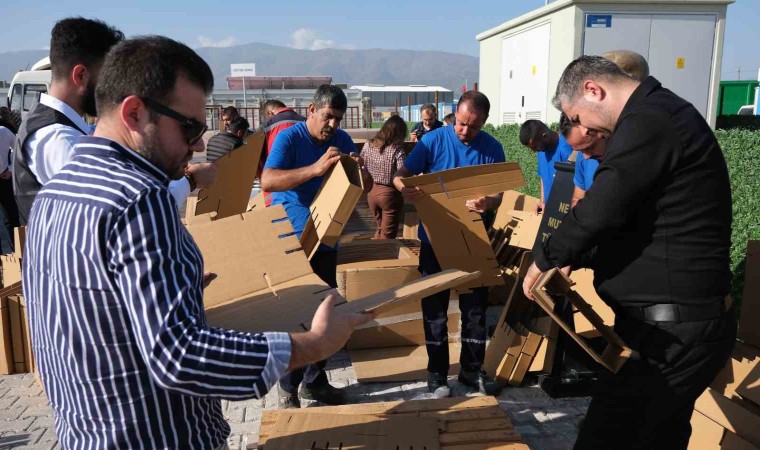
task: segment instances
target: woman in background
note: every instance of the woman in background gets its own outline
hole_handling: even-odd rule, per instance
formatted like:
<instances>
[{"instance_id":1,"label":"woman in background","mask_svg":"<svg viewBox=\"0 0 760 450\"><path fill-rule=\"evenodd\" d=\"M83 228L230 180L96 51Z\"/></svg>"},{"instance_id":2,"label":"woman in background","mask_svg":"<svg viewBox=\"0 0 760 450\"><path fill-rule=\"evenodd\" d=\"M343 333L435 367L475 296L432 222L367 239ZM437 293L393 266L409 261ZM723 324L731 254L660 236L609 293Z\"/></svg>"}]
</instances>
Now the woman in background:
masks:
<instances>
[{"instance_id":1,"label":"woman in background","mask_svg":"<svg viewBox=\"0 0 760 450\"><path fill-rule=\"evenodd\" d=\"M374 239L392 239L396 238L403 210L404 204L401 194L392 184L393 174L403 165L406 155L403 148L403 142L408 131L407 124L400 116L392 116L384 124L375 137L367 142L362 149L361 154L367 168L374 180L374 186L367 196L369 207L375 217L377 224L377 228Z\"/></svg>"}]
</instances>

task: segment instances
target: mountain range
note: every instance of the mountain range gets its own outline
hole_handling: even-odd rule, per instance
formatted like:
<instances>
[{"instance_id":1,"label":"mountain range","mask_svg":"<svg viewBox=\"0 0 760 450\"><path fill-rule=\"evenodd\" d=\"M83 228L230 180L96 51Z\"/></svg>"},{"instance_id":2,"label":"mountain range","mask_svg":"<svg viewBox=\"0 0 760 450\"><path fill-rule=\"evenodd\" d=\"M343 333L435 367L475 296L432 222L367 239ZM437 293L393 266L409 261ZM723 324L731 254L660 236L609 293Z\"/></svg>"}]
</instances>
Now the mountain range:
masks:
<instances>
[{"instance_id":1,"label":"mountain range","mask_svg":"<svg viewBox=\"0 0 760 450\"><path fill-rule=\"evenodd\" d=\"M209 64L213 72L216 88L224 88L232 63L255 63L257 76L331 76L334 83L344 83L350 85L374 84L397 85L421 84L442 86L458 93L466 79L471 84L478 79L479 65L478 58L468 55L436 51L369 49L346 50L340 49L304 50L259 43L251 43L227 47L206 47L195 49ZM47 56L47 50L28 50L23 51L0 53L0 80L10 81L16 71L27 69L38 60Z\"/></svg>"}]
</instances>

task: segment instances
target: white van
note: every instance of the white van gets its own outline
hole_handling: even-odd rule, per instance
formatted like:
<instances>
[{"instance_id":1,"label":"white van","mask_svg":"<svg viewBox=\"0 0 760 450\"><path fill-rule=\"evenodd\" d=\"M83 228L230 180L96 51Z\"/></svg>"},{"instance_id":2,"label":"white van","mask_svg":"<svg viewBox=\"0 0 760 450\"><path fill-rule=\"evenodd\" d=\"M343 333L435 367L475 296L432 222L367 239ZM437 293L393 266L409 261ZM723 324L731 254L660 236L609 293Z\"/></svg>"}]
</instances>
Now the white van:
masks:
<instances>
[{"instance_id":1,"label":"white van","mask_svg":"<svg viewBox=\"0 0 760 450\"><path fill-rule=\"evenodd\" d=\"M39 101L41 93L47 93L50 87L52 75L49 57L45 57L33 65L29 71L21 71L16 73L11 82L10 88L8 92L8 107L12 110L19 110L23 119Z\"/></svg>"}]
</instances>

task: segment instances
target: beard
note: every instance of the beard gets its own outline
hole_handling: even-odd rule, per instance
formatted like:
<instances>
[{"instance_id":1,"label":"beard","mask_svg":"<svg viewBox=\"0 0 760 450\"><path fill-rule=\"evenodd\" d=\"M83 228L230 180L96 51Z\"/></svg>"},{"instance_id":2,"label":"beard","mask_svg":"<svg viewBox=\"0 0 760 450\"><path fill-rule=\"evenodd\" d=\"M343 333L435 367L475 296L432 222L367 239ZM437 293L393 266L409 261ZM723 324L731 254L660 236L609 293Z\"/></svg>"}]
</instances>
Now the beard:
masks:
<instances>
[{"instance_id":1,"label":"beard","mask_svg":"<svg viewBox=\"0 0 760 450\"><path fill-rule=\"evenodd\" d=\"M84 95L83 100L83 109L85 113L89 116L93 117L97 117L97 113L95 95L95 85L91 80L88 84L87 89Z\"/></svg>"},{"instance_id":2,"label":"beard","mask_svg":"<svg viewBox=\"0 0 760 450\"><path fill-rule=\"evenodd\" d=\"M166 161L161 146L158 130L158 124L151 124L146 127L142 148L135 150L163 172L172 180L176 180L181 179L184 175L185 166L169 167L170 162Z\"/></svg>"}]
</instances>

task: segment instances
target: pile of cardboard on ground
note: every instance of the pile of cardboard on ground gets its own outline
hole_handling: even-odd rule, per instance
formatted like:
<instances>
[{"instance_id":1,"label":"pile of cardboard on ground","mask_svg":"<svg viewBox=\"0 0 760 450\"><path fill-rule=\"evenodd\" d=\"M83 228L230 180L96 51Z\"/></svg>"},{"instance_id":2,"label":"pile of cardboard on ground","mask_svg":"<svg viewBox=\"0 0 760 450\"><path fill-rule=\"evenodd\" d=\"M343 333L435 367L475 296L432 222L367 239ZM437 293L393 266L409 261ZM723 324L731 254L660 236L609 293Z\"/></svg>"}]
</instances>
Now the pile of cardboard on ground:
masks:
<instances>
[{"instance_id":1,"label":"pile of cardboard on ground","mask_svg":"<svg viewBox=\"0 0 760 450\"><path fill-rule=\"evenodd\" d=\"M374 320L356 329L347 346L359 382L380 381L409 381L425 377L427 362L420 298L406 300L378 308ZM417 279L421 276L418 270L419 242L410 240L378 240L362 239L342 243L338 252L338 290L349 302ZM454 293L449 305L449 331L452 354L452 374L458 369L458 345L459 337L458 326L460 319L457 297Z\"/></svg>"},{"instance_id":2,"label":"pile of cardboard on ground","mask_svg":"<svg viewBox=\"0 0 760 450\"><path fill-rule=\"evenodd\" d=\"M25 228L15 228L15 253L0 256L0 262L2 266L2 287L0 291L0 376L15 373L36 372L35 362L32 350L25 301L22 293L21 274L21 264L23 253L23 246L25 239Z\"/></svg>"},{"instance_id":3,"label":"pile of cardboard on ground","mask_svg":"<svg viewBox=\"0 0 760 450\"><path fill-rule=\"evenodd\" d=\"M268 410L264 412L257 444L249 444L249 449L264 450L352 449L503 450L529 450L494 397L481 397L467 398L461 397L433 400L422 400L387 402L285 410ZM248 442L256 442L256 435L251 435Z\"/></svg>"},{"instance_id":4,"label":"pile of cardboard on ground","mask_svg":"<svg viewBox=\"0 0 760 450\"><path fill-rule=\"evenodd\" d=\"M691 420L692 434L688 450L760 450L760 330L757 320L760 315L760 241L750 241L747 250L745 283L738 338L731 357L726 365L706 391L697 399Z\"/></svg>"}]
</instances>

